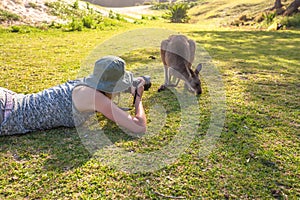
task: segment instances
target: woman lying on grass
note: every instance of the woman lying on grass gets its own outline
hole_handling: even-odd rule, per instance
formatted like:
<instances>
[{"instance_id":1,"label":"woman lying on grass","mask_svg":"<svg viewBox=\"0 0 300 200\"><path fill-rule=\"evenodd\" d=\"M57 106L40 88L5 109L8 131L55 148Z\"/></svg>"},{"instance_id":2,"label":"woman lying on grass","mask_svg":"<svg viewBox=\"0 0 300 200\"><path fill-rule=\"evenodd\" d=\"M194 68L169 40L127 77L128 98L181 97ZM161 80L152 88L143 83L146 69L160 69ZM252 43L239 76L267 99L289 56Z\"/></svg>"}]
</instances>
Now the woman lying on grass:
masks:
<instances>
[{"instance_id":1,"label":"woman lying on grass","mask_svg":"<svg viewBox=\"0 0 300 200\"><path fill-rule=\"evenodd\" d=\"M125 70L125 62L121 58L113 56L108 56L100 59L95 64L93 73L89 76L82 79L70 81L34 94L18 94L7 89L0 87L0 135L6 135L21 134L38 130L44 130L63 126L66 127L74 127L79 125L86 121L95 111L101 113L106 117L132 132L137 133L144 133L146 130L146 118L141 99L143 94L145 81L140 77L140 83L135 91L132 86L133 80L133 74ZM113 95L126 90L131 87L132 94L136 97L134 105L135 107L135 116L132 116L115 105L111 99Z\"/></svg>"}]
</instances>

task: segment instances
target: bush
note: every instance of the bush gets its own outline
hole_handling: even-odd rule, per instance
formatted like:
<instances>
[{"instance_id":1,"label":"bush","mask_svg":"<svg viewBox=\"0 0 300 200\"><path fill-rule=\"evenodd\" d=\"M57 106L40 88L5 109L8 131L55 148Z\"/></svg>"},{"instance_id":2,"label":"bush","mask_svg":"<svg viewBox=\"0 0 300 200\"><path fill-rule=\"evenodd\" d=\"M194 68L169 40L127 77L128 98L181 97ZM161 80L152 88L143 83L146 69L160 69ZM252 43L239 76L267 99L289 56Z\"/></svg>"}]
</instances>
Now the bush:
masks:
<instances>
[{"instance_id":1,"label":"bush","mask_svg":"<svg viewBox=\"0 0 300 200\"><path fill-rule=\"evenodd\" d=\"M189 5L186 3L177 3L175 4L174 4L169 7L169 11L166 16L171 22L176 23L181 23L188 22L189 18L187 14L188 8L189 10Z\"/></svg>"},{"instance_id":2,"label":"bush","mask_svg":"<svg viewBox=\"0 0 300 200\"><path fill-rule=\"evenodd\" d=\"M79 4L78 0L76 0L73 5L74 10L75 9L79 9Z\"/></svg>"},{"instance_id":3,"label":"bush","mask_svg":"<svg viewBox=\"0 0 300 200\"><path fill-rule=\"evenodd\" d=\"M72 20L68 25L68 29L66 30L73 31L81 31L84 27L87 28L96 28L102 21L103 23L103 17L101 13L97 12L96 12L91 8L90 7L89 3L86 4L86 8L82 9L79 8L78 0L76 0L74 4L73 5L64 3L59 1L44 4L50 8L52 14L68 20ZM113 16L116 18L119 16Z\"/></svg>"},{"instance_id":4,"label":"bush","mask_svg":"<svg viewBox=\"0 0 300 200\"><path fill-rule=\"evenodd\" d=\"M84 27L89 28L93 28L94 26L94 20L92 16L90 15L83 17L82 22Z\"/></svg>"},{"instance_id":5,"label":"bush","mask_svg":"<svg viewBox=\"0 0 300 200\"><path fill-rule=\"evenodd\" d=\"M268 24L272 23L274 19L276 16L276 12L271 12L269 13L264 13L263 16L264 20L265 19L267 24Z\"/></svg>"},{"instance_id":6,"label":"bush","mask_svg":"<svg viewBox=\"0 0 300 200\"><path fill-rule=\"evenodd\" d=\"M107 16L111 19L115 19L119 21L124 21L124 18L118 13L114 13L111 9L109 12L109 16Z\"/></svg>"},{"instance_id":7,"label":"bush","mask_svg":"<svg viewBox=\"0 0 300 200\"><path fill-rule=\"evenodd\" d=\"M73 5L64 3L59 1L54 1L56 2L50 2L45 3L46 6L50 8L50 13L53 15L61 17L63 19L65 19L77 17L81 17L87 14L88 12L89 11L79 9L77 6L76 1ZM78 4L78 1L77 2Z\"/></svg>"},{"instance_id":8,"label":"bush","mask_svg":"<svg viewBox=\"0 0 300 200\"><path fill-rule=\"evenodd\" d=\"M10 27L9 30L10 32L17 33L23 33L36 32L42 30L36 27L33 27L25 25L14 25Z\"/></svg>"},{"instance_id":9,"label":"bush","mask_svg":"<svg viewBox=\"0 0 300 200\"><path fill-rule=\"evenodd\" d=\"M16 21L20 20L20 16L17 15L13 13L9 12L5 10L0 9L0 22L9 21Z\"/></svg>"},{"instance_id":10,"label":"bush","mask_svg":"<svg viewBox=\"0 0 300 200\"><path fill-rule=\"evenodd\" d=\"M49 28L53 28L58 29L62 28L62 24L58 23L57 23L54 21L53 20L49 26Z\"/></svg>"},{"instance_id":11,"label":"bush","mask_svg":"<svg viewBox=\"0 0 300 200\"><path fill-rule=\"evenodd\" d=\"M38 8L37 4L33 3L34 2L29 2L28 4L31 8L36 9Z\"/></svg>"},{"instance_id":12,"label":"bush","mask_svg":"<svg viewBox=\"0 0 300 200\"><path fill-rule=\"evenodd\" d=\"M71 23L69 24L70 28L70 31L82 31L83 27L83 26L82 22L74 18L73 18Z\"/></svg>"},{"instance_id":13,"label":"bush","mask_svg":"<svg viewBox=\"0 0 300 200\"><path fill-rule=\"evenodd\" d=\"M288 17L281 18L283 19L280 22L283 26L288 27L300 28L300 14L295 14L295 15Z\"/></svg>"},{"instance_id":14,"label":"bush","mask_svg":"<svg viewBox=\"0 0 300 200\"><path fill-rule=\"evenodd\" d=\"M21 27L17 26L12 26L11 28L11 32L16 33L21 31Z\"/></svg>"},{"instance_id":15,"label":"bush","mask_svg":"<svg viewBox=\"0 0 300 200\"><path fill-rule=\"evenodd\" d=\"M152 8L150 9L155 10L165 10L169 9L169 3L156 3L150 7Z\"/></svg>"}]
</instances>

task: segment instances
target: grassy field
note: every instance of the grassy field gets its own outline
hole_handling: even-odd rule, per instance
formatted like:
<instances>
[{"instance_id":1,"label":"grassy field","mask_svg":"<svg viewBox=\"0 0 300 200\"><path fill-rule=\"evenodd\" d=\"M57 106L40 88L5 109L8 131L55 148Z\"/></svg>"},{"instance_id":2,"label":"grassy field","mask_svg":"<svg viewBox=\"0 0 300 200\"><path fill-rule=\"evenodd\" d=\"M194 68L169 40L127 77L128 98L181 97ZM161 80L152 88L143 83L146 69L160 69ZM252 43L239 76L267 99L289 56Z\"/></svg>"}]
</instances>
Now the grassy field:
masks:
<instances>
[{"instance_id":1,"label":"grassy field","mask_svg":"<svg viewBox=\"0 0 300 200\"><path fill-rule=\"evenodd\" d=\"M184 34L193 39L208 52L212 59L201 74L204 92L194 105L182 106L178 97L182 92L182 86L176 90L171 90L160 93L155 92L163 81L163 71L159 55L159 41L153 40L153 44L142 48L132 49L130 45L135 45L134 37L128 37L129 43L118 45L126 51L120 51L119 55L127 61L128 68L137 75L151 74L153 83L151 89L145 93L144 104L148 115L149 131L145 136L138 138L128 136L111 122L100 116L102 129L113 145L127 152L145 154L163 149L179 136L189 137L189 133L196 133L173 161L155 170L130 173L130 169L120 170L108 161L117 162L113 156L119 156L112 153L110 158L104 162L87 149L76 129L62 128L32 133L20 136L0 137L0 199L227 199L300 199L300 153L299 114L300 110L299 99L300 59L299 55L300 37L300 30L289 30L274 32L221 29L205 29L196 24L172 24L158 21L156 26L151 21L140 25L126 24L106 30L86 30L79 32L64 32L60 30L34 31L27 33L13 33L2 30L0 34L0 72L1 86L18 92L27 93L36 92L78 77L82 69L82 63L96 47L105 53L106 49L102 50L100 45L117 43L117 38L123 37L125 32L139 30L135 32L136 37L145 33L144 29L151 31L161 27ZM209 67L216 67L218 78L222 80L226 97L225 112L226 118L220 134L215 140L215 146L208 155L203 156L205 144L203 144L210 129L214 98L211 83ZM188 110L190 119L185 119L183 108ZM185 120L191 122L194 127L186 128ZM141 160L151 166L151 161L156 164L157 160L149 161ZM158 59L153 60L148 57L153 56ZM115 51L107 48L108 53ZM153 35L154 40L160 36ZM149 44L149 39L143 43Z\"/></svg>"}]
</instances>

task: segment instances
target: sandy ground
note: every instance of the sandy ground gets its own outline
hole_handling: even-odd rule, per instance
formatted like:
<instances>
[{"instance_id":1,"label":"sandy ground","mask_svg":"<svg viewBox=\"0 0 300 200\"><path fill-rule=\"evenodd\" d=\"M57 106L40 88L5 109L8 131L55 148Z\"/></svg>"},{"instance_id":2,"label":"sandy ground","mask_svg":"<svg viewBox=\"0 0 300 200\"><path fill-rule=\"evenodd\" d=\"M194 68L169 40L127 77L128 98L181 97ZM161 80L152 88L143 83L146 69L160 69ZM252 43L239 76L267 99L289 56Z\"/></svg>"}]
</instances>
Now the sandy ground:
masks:
<instances>
[{"instance_id":1,"label":"sandy ground","mask_svg":"<svg viewBox=\"0 0 300 200\"><path fill-rule=\"evenodd\" d=\"M131 7L115 8L106 8L113 11L114 12L126 15L131 17L140 19L143 14L152 14L155 12L149 9L151 7L148 5L144 5L146 6L135 6Z\"/></svg>"},{"instance_id":2,"label":"sandy ground","mask_svg":"<svg viewBox=\"0 0 300 200\"><path fill-rule=\"evenodd\" d=\"M57 0L0 0L0 8L11 12L21 16L22 20L19 22L10 22L6 25L17 24L37 24L45 22L50 23L54 21L61 23L65 22L55 16L48 15L47 9L49 9L45 5L46 2L52 2ZM143 14L151 14L151 11L148 6L139 6L119 8L101 8L98 6L90 6L107 16L110 10L116 13L124 14L130 17L140 19ZM86 3L80 0L79 5L81 7L86 7ZM63 0L70 4L74 4L75 0ZM127 19L130 21L131 19Z\"/></svg>"},{"instance_id":3,"label":"sandy ground","mask_svg":"<svg viewBox=\"0 0 300 200\"><path fill-rule=\"evenodd\" d=\"M45 6L45 2L50 2L55 0L1 0L0 5L0 9L3 9L19 15L22 19L19 23L31 24L35 24L43 22L60 21L57 17L47 14L47 6ZM34 8L31 6L34 5ZM16 22L12 22L10 23L14 23Z\"/></svg>"}]
</instances>

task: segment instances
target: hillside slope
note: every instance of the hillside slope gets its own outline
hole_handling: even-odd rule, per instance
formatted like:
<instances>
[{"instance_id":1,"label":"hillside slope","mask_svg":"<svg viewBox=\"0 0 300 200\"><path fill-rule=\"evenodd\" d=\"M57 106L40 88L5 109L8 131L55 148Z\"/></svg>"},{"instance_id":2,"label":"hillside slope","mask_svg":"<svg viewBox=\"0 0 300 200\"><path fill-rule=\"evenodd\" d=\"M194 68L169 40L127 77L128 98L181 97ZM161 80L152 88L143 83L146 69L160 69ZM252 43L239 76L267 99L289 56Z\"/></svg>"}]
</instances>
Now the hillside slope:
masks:
<instances>
[{"instance_id":1,"label":"hillside slope","mask_svg":"<svg viewBox=\"0 0 300 200\"><path fill-rule=\"evenodd\" d=\"M199 24L207 26L211 26L215 27L216 26L241 25L241 21L245 25L257 25L262 17L266 12L271 12L267 10L274 6L275 0L268 0L270 1L262 0L204 0L188 12L191 18L190 22L195 24ZM291 0L286 0L281 3L286 7L293 1Z\"/></svg>"},{"instance_id":2,"label":"hillside slope","mask_svg":"<svg viewBox=\"0 0 300 200\"><path fill-rule=\"evenodd\" d=\"M12 24L35 24L43 22L59 21L61 20L56 17L51 15L47 13L48 7L44 4L47 2L51 2L55 0L38 0L34 1L30 0L1 0L0 5L0 9L4 10L17 15L21 18L17 21L11 21L7 22L3 21L1 22L9 25Z\"/></svg>"},{"instance_id":3,"label":"hillside slope","mask_svg":"<svg viewBox=\"0 0 300 200\"><path fill-rule=\"evenodd\" d=\"M204 1L197 6L191 9L189 13L191 17L191 23L199 23L209 25L224 25L229 23L243 15L254 15L260 12L273 5L273 1L257 0L210 0L208 1Z\"/></svg>"},{"instance_id":4,"label":"hillside slope","mask_svg":"<svg viewBox=\"0 0 300 200\"><path fill-rule=\"evenodd\" d=\"M0 9L7 11L10 13L18 15L20 19L16 21L11 20L9 21L2 20L0 15L0 23L7 25L24 24L33 25L43 23L50 23L53 21L60 23L65 23L65 21L57 17L50 14L49 9L45 4L46 3L54 2L58 0L0 0ZM143 14L153 14L154 11L150 10L148 6L138 6L119 8L107 8L92 4L89 3L89 7L94 9L103 14L103 16L108 16L111 9L115 13L119 13L128 16L128 20L130 21L130 18L138 18L140 19ZM87 2L85 1L79 1L79 8L86 8ZM59 0L68 4L73 5L75 2L75 0Z\"/></svg>"}]
</instances>

